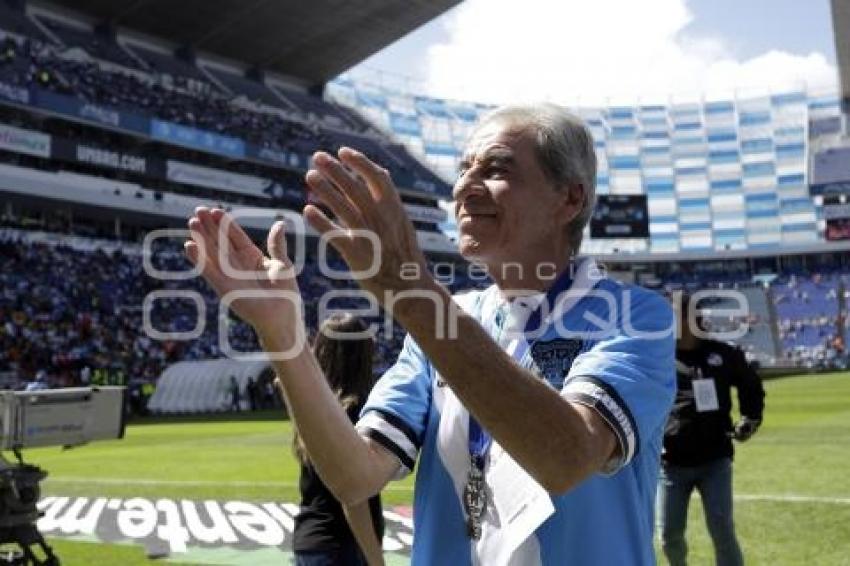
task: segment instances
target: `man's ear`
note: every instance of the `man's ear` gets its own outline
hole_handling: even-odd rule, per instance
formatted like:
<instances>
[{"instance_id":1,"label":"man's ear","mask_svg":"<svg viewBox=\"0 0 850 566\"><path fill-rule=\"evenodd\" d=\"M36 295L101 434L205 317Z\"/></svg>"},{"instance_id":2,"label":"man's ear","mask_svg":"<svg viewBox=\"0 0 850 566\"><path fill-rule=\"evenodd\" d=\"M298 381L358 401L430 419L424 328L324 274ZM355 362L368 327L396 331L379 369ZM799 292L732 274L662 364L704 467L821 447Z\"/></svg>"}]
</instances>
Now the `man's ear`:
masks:
<instances>
[{"instance_id":1,"label":"man's ear","mask_svg":"<svg viewBox=\"0 0 850 566\"><path fill-rule=\"evenodd\" d=\"M580 213L584 205L585 199L585 192L581 184L571 184L563 186L560 190L561 197L559 206L557 208L557 216L565 226L574 220Z\"/></svg>"}]
</instances>

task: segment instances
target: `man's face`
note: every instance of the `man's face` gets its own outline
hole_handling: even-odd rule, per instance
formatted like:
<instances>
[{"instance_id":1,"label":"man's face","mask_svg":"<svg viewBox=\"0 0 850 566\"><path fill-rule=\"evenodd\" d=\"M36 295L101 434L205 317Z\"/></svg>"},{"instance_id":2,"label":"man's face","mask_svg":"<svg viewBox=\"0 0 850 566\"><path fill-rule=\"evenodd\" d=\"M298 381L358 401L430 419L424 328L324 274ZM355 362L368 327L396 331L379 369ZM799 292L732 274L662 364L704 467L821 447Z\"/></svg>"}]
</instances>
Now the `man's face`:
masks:
<instances>
[{"instance_id":1,"label":"man's face","mask_svg":"<svg viewBox=\"0 0 850 566\"><path fill-rule=\"evenodd\" d=\"M541 250L563 251L563 246L570 246L566 240L565 225L578 213L581 203L569 203L571 194L565 186L559 191L546 176L538 160L533 139L527 131L497 123L491 123L479 130L471 140L461 165L461 173L454 187L455 213L458 227L460 253L466 258L488 264L515 261Z\"/></svg>"}]
</instances>

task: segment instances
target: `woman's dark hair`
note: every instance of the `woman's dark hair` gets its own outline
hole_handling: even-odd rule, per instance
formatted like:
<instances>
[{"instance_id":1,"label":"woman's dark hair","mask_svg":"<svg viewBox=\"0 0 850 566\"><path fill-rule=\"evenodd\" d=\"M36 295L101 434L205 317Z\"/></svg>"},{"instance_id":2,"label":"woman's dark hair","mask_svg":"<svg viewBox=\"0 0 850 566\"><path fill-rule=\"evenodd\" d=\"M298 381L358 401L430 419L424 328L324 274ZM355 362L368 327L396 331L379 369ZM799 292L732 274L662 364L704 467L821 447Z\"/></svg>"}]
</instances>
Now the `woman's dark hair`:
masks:
<instances>
[{"instance_id":1,"label":"woman's dark hair","mask_svg":"<svg viewBox=\"0 0 850 566\"><path fill-rule=\"evenodd\" d=\"M373 359L374 345L373 338L367 334L368 327L362 319L349 313L339 313L331 316L323 322L314 340L313 351L331 389L335 392L343 408L347 411L364 403L375 382L373 370ZM296 424L293 420L293 450L296 457L303 463L307 463L309 459Z\"/></svg>"}]
</instances>

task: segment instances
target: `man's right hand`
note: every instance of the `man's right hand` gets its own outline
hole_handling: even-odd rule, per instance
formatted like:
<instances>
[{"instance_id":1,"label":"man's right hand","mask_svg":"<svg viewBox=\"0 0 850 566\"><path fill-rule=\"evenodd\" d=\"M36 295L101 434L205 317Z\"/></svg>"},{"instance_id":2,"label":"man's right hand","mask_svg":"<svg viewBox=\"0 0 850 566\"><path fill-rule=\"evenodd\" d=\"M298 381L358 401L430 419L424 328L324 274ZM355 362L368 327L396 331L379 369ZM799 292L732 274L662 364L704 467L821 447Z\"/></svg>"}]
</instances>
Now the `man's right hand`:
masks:
<instances>
[{"instance_id":1,"label":"man's right hand","mask_svg":"<svg viewBox=\"0 0 850 566\"><path fill-rule=\"evenodd\" d=\"M223 210L198 207L188 223L192 238L184 244L186 255L193 264L202 266L201 274L221 298L230 302L230 306L243 320L252 325L260 336L273 336L293 347L305 336L301 311L301 300L292 263L287 255L284 225L282 221L276 222L269 231L267 244L270 258L266 256L251 240L239 225ZM243 294L241 299L233 294Z\"/></svg>"},{"instance_id":2,"label":"man's right hand","mask_svg":"<svg viewBox=\"0 0 850 566\"><path fill-rule=\"evenodd\" d=\"M753 419L746 417L742 417L740 421L734 425L734 429L731 435L732 438L740 442L745 442L754 435L761 423L761 420L757 419Z\"/></svg>"},{"instance_id":3,"label":"man's right hand","mask_svg":"<svg viewBox=\"0 0 850 566\"><path fill-rule=\"evenodd\" d=\"M325 152L316 152L313 157L313 168L306 174L306 181L315 196L333 212L333 221L317 206L308 203L304 210L305 220L329 241L344 259L361 289L369 292L382 305L387 298L386 294L426 288L434 282L417 239L416 232L389 173L360 152L344 147L339 150L338 159Z\"/></svg>"}]
</instances>

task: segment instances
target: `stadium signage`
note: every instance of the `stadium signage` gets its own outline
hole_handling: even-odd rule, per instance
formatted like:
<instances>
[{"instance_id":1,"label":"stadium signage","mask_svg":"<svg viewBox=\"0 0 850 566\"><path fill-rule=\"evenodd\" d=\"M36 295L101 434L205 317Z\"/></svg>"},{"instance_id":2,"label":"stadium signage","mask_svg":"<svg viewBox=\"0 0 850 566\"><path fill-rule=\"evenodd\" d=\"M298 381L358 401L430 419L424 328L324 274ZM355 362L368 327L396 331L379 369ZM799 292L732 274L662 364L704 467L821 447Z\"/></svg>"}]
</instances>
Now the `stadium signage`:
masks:
<instances>
[{"instance_id":1,"label":"stadium signage","mask_svg":"<svg viewBox=\"0 0 850 566\"><path fill-rule=\"evenodd\" d=\"M169 159L166 163L166 178L171 181L214 189L263 197L268 197L267 191L274 183L269 179L236 173L218 169L200 166Z\"/></svg>"},{"instance_id":2,"label":"stadium signage","mask_svg":"<svg viewBox=\"0 0 850 566\"><path fill-rule=\"evenodd\" d=\"M411 220L421 222L438 224L447 221L447 214L443 209L437 208L432 208L410 204L405 204L405 208Z\"/></svg>"},{"instance_id":3,"label":"stadium signage","mask_svg":"<svg viewBox=\"0 0 850 566\"><path fill-rule=\"evenodd\" d=\"M204 151L237 158L246 157L245 144L241 139L222 135L170 122L153 119L150 123L150 136L156 139Z\"/></svg>"},{"instance_id":4,"label":"stadium signage","mask_svg":"<svg viewBox=\"0 0 850 566\"><path fill-rule=\"evenodd\" d=\"M279 167L298 169L303 166L302 159L298 154L275 150L268 148L250 145L246 148L249 156L275 165ZM305 157L304 162L307 162Z\"/></svg>"},{"instance_id":5,"label":"stadium signage","mask_svg":"<svg viewBox=\"0 0 850 566\"><path fill-rule=\"evenodd\" d=\"M9 101L22 104L30 104L30 94L28 90L17 86L2 82L0 82L0 97Z\"/></svg>"},{"instance_id":6,"label":"stadium signage","mask_svg":"<svg viewBox=\"0 0 850 566\"><path fill-rule=\"evenodd\" d=\"M437 186L435 183L421 179L416 179L413 183L413 188L431 194L437 193Z\"/></svg>"},{"instance_id":7,"label":"stadium signage","mask_svg":"<svg viewBox=\"0 0 850 566\"><path fill-rule=\"evenodd\" d=\"M144 545L150 554L186 553L198 548L228 547L248 551L273 548L288 552L292 548L294 519L299 509L296 504L275 502L257 503L238 501L202 501L136 498L124 499L50 496L42 499L37 506L43 513L37 525L42 534L49 536L94 536L103 542L134 541ZM386 532L384 540L384 550L409 555L413 537L411 520L391 511L385 511Z\"/></svg>"},{"instance_id":8,"label":"stadium signage","mask_svg":"<svg viewBox=\"0 0 850 566\"><path fill-rule=\"evenodd\" d=\"M850 218L850 203L845 202L830 204L827 203L825 198L823 209L823 216L825 220L845 219Z\"/></svg>"},{"instance_id":9,"label":"stadium signage","mask_svg":"<svg viewBox=\"0 0 850 566\"><path fill-rule=\"evenodd\" d=\"M9 151L46 158L50 157L51 151L51 136L35 131L22 129L0 123L0 148Z\"/></svg>"},{"instance_id":10,"label":"stadium signage","mask_svg":"<svg viewBox=\"0 0 850 566\"><path fill-rule=\"evenodd\" d=\"M810 193L812 196L823 195L850 195L850 179L844 181L816 184L810 185Z\"/></svg>"},{"instance_id":11,"label":"stadium signage","mask_svg":"<svg viewBox=\"0 0 850 566\"><path fill-rule=\"evenodd\" d=\"M647 199L646 195L599 195L590 223L590 233L592 238L649 238L649 219Z\"/></svg>"},{"instance_id":12,"label":"stadium signage","mask_svg":"<svg viewBox=\"0 0 850 566\"><path fill-rule=\"evenodd\" d=\"M118 111L112 110L98 105L90 104L84 104L80 107L79 114L80 117L89 119L108 125L116 127L120 127L120 115Z\"/></svg>"},{"instance_id":13,"label":"stadium signage","mask_svg":"<svg viewBox=\"0 0 850 566\"><path fill-rule=\"evenodd\" d=\"M31 103L35 106L53 112L114 128L124 129L147 134L149 127L147 118L136 114L122 111L105 105L88 103L75 98L43 89L33 88Z\"/></svg>"},{"instance_id":14,"label":"stadium signage","mask_svg":"<svg viewBox=\"0 0 850 566\"><path fill-rule=\"evenodd\" d=\"M850 194L825 194L823 197L823 215L825 222L825 237L828 241L843 240L850 239Z\"/></svg>"},{"instance_id":15,"label":"stadium signage","mask_svg":"<svg viewBox=\"0 0 850 566\"><path fill-rule=\"evenodd\" d=\"M117 169L144 174L147 172L147 166L146 159L142 157L113 151L80 144L76 148L76 159L80 162Z\"/></svg>"},{"instance_id":16,"label":"stadium signage","mask_svg":"<svg viewBox=\"0 0 850 566\"><path fill-rule=\"evenodd\" d=\"M813 158L812 169L812 185L815 187L826 186L850 182L850 145L841 145L833 147L829 147L816 153Z\"/></svg>"},{"instance_id":17,"label":"stadium signage","mask_svg":"<svg viewBox=\"0 0 850 566\"><path fill-rule=\"evenodd\" d=\"M419 178L408 171L393 172L393 176L396 186L402 189L426 194L429 196L437 196L449 199L451 198L451 187L447 184L443 183L439 185L437 183Z\"/></svg>"},{"instance_id":18,"label":"stadium signage","mask_svg":"<svg viewBox=\"0 0 850 566\"><path fill-rule=\"evenodd\" d=\"M164 164L161 160L130 153L121 152L88 144L78 143L69 139L58 138L53 140L51 156L55 159L81 163L94 166L131 172L149 176L160 177L164 176Z\"/></svg>"}]
</instances>

